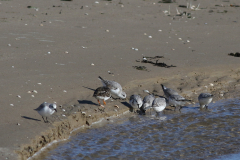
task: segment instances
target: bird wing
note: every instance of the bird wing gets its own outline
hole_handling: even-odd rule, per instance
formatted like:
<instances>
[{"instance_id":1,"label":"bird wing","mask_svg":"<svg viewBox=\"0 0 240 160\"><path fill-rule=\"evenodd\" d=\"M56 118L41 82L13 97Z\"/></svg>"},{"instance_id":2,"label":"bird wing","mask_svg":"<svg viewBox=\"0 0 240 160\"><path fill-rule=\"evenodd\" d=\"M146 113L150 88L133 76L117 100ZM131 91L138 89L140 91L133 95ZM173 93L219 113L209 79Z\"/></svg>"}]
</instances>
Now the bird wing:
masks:
<instances>
[{"instance_id":1,"label":"bird wing","mask_svg":"<svg viewBox=\"0 0 240 160\"><path fill-rule=\"evenodd\" d=\"M214 96L212 94L208 93L201 93L201 97L204 98L208 98Z\"/></svg>"},{"instance_id":2,"label":"bird wing","mask_svg":"<svg viewBox=\"0 0 240 160\"><path fill-rule=\"evenodd\" d=\"M120 84L114 81L109 81L108 86L109 88L115 90L120 89L122 92L122 88Z\"/></svg>"},{"instance_id":3,"label":"bird wing","mask_svg":"<svg viewBox=\"0 0 240 160\"><path fill-rule=\"evenodd\" d=\"M161 106L166 104L166 100L163 98L156 98L153 103L154 106Z\"/></svg>"},{"instance_id":4,"label":"bird wing","mask_svg":"<svg viewBox=\"0 0 240 160\"><path fill-rule=\"evenodd\" d=\"M177 94L179 93L174 90L170 88L168 88L165 90L168 94L173 95L179 95Z\"/></svg>"},{"instance_id":5,"label":"bird wing","mask_svg":"<svg viewBox=\"0 0 240 160\"><path fill-rule=\"evenodd\" d=\"M45 102L41 104L38 108L34 109L34 110L38 111L42 110L45 106L49 106L51 104L49 103Z\"/></svg>"},{"instance_id":6,"label":"bird wing","mask_svg":"<svg viewBox=\"0 0 240 160\"><path fill-rule=\"evenodd\" d=\"M187 99L186 99L183 97L179 95L174 95L170 97L177 101L192 101Z\"/></svg>"},{"instance_id":7,"label":"bird wing","mask_svg":"<svg viewBox=\"0 0 240 160\"><path fill-rule=\"evenodd\" d=\"M143 103L147 103L151 104L153 102L154 98L154 96L152 95L148 95L144 97L143 102Z\"/></svg>"},{"instance_id":8,"label":"bird wing","mask_svg":"<svg viewBox=\"0 0 240 160\"><path fill-rule=\"evenodd\" d=\"M94 93L94 96L110 96L110 92L109 88L105 87L100 87L96 89Z\"/></svg>"}]
</instances>

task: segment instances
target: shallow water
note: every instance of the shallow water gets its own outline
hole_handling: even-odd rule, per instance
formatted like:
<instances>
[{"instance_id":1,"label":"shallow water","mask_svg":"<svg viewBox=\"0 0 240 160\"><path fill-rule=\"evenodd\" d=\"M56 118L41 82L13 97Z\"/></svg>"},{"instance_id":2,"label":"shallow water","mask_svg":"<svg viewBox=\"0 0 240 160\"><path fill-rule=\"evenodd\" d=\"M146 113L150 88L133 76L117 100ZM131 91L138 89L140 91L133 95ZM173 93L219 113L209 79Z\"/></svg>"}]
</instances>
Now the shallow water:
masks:
<instances>
[{"instance_id":1,"label":"shallow water","mask_svg":"<svg viewBox=\"0 0 240 160\"><path fill-rule=\"evenodd\" d=\"M211 103L208 110L199 111L199 107L184 107L181 112L168 111L157 116L156 117L154 112L143 115L137 115L126 118L124 122L122 118L117 119L113 119L113 121L103 127L81 131L74 136L72 136L68 142L60 144L54 149L48 152L46 157L42 158L47 160L58 159L115 159L177 159L220 159L218 160L233 159L238 155L239 156L240 149L240 115L239 100L234 98L234 100L220 101L216 103ZM122 123L115 124L116 121L122 121Z\"/></svg>"}]
</instances>

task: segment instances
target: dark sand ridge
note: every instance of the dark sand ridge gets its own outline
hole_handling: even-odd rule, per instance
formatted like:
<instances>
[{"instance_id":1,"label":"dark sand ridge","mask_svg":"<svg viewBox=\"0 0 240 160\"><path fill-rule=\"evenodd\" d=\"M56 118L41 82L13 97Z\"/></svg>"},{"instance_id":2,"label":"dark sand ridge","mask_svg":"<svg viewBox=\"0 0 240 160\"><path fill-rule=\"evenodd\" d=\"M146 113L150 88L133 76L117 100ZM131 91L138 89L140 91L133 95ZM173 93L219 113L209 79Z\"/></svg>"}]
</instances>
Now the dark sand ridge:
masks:
<instances>
[{"instance_id":1,"label":"dark sand ridge","mask_svg":"<svg viewBox=\"0 0 240 160\"><path fill-rule=\"evenodd\" d=\"M34 139L40 132L48 129L50 125L42 124L41 117L33 109L38 107L44 101L51 102L56 101L58 105L69 106L74 104L88 107L84 104L78 104L78 100L88 100L96 103L95 99L91 97L93 92L89 89L95 89L102 83L96 78L100 75L109 80L114 79L123 85L129 97L134 92L142 93L142 88L152 90L156 87L161 94L160 83L165 83L169 87L182 89L182 92L190 96L191 90L200 88L218 79L226 83L229 79L233 81L230 86L238 84L238 78L239 59L226 54L239 51L239 8L228 7L230 3L237 4L237 1L223 2L219 0L214 2L202 1L200 8L206 8L199 11L189 11L195 19L167 16L161 11L168 10L170 4L160 4L153 1L123 1L124 8L116 1L110 2L101 1L97 5L95 1L67 2L53 0L49 2L38 2L13 0L11 1L1 1L1 33L0 37L1 51L0 65L1 71L1 86L0 139L0 155L5 159L14 150L18 150L21 144L30 144L30 139ZM175 65L178 67L168 69L156 67L149 64L142 64L135 61L143 56L164 56L163 62L169 65ZM146 66L151 72L137 71L131 67L138 65ZM171 4L171 14L174 15L177 4ZM238 96L229 92L223 96L229 97ZM117 104L125 110L129 110L119 102ZM222 4L227 7L216 7L215 4ZM27 6L38 7L39 11L33 8L28 9ZM178 4L186 4L186 1L179 1ZM35 90L39 93L26 93ZM217 13L225 10L229 11L226 13ZM138 51L132 50L131 47L138 48ZM191 78L182 80L186 75ZM109 75L108 71L112 72L115 76ZM92 109L97 108L95 105L91 105ZM228 89L229 84L223 87ZM81 123L86 123L85 118ZM199 4L194 1L194 5ZM214 10L210 14L209 10ZM234 75L232 79L229 75ZM231 91L235 87L230 87ZM101 117L101 113L96 119ZM198 76L193 73L196 72Z\"/></svg>"}]
</instances>

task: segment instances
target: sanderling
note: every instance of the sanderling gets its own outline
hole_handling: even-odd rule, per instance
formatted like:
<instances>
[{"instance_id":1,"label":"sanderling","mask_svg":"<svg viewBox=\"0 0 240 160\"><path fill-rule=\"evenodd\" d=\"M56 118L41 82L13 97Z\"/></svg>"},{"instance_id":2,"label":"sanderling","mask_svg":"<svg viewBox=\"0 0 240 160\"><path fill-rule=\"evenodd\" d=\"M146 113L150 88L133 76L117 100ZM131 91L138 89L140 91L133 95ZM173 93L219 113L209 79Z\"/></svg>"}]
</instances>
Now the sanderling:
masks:
<instances>
[{"instance_id":1,"label":"sanderling","mask_svg":"<svg viewBox=\"0 0 240 160\"><path fill-rule=\"evenodd\" d=\"M166 97L167 98L169 98L169 96L174 95L178 95L178 93L174 90L170 88L165 87L163 84L161 84L164 94Z\"/></svg>"},{"instance_id":2,"label":"sanderling","mask_svg":"<svg viewBox=\"0 0 240 160\"><path fill-rule=\"evenodd\" d=\"M155 98L153 94L152 94L145 96L143 100L143 104L141 108L142 111L144 112L148 109L152 108L152 104Z\"/></svg>"},{"instance_id":3,"label":"sanderling","mask_svg":"<svg viewBox=\"0 0 240 160\"><path fill-rule=\"evenodd\" d=\"M120 84L114 81L111 81L105 80L99 76L98 78L100 79L104 87L108 87L110 89L111 93L123 99L127 98L126 97L126 93L122 91L122 88Z\"/></svg>"},{"instance_id":4,"label":"sanderling","mask_svg":"<svg viewBox=\"0 0 240 160\"><path fill-rule=\"evenodd\" d=\"M95 97L98 101L98 102L101 107L105 107L102 105L101 104L99 100L102 99L105 106L106 104L105 100L108 100L111 96L110 89L106 87L100 87L96 89L93 95L93 97Z\"/></svg>"},{"instance_id":5,"label":"sanderling","mask_svg":"<svg viewBox=\"0 0 240 160\"><path fill-rule=\"evenodd\" d=\"M57 105L54 103L50 104L52 103L49 103L45 102L41 104L38 108L34 109L35 110L41 115L45 123L46 123L50 122L47 120L47 117L51 116L56 110L57 113L56 107L57 109ZM46 121L45 122L44 117L46 117Z\"/></svg>"},{"instance_id":6,"label":"sanderling","mask_svg":"<svg viewBox=\"0 0 240 160\"><path fill-rule=\"evenodd\" d=\"M140 109L142 107L143 103L143 102L142 98L138 95L131 95L129 102L133 109Z\"/></svg>"},{"instance_id":7,"label":"sanderling","mask_svg":"<svg viewBox=\"0 0 240 160\"><path fill-rule=\"evenodd\" d=\"M157 112L161 112L162 111L166 108L167 104L167 101L165 97L157 97L159 98L155 98L152 104L152 108Z\"/></svg>"},{"instance_id":8,"label":"sanderling","mask_svg":"<svg viewBox=\"0 0 240 160\"><path fill-rule=\"evenodd\" d=\"M169 101L169 105L173 105L175 107L175 111L178 106L180 107L179 110L181 110L182 106L184 106L186 102L192 101L187 99L186 99L183 97L179 95L170 95L168 99Z\"/></svg>"},{"instance_id":9,"label":"sanderling","mask_svg":"<svg viewBox=\"0 0 240 160\"><path fill-rule=\"evenodd\" d=\"M213 95L209 93L201 93L198 98L198 99L200 106L201 109L205 107L206 107L207 110L208 106L207 105L212 101Z\"/></svg>"}]
</instances>

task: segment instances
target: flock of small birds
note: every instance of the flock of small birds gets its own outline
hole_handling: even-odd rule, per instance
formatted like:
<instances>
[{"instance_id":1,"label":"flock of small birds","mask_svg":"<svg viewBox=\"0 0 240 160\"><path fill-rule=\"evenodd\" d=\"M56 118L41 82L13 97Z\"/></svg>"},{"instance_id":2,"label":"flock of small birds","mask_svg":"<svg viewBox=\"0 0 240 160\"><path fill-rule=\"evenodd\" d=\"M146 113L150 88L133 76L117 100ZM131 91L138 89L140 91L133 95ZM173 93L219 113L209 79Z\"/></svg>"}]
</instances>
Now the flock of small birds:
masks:
<instances>
[{"instance_id":1,"label":"flock of small birds","mask_svg":"<svg viewBox=\"0 0 240 160\"><path fill-rule=\"evenodd\" d=\"M151 108L153 108L156 112L160 112L164 110L167 106L174 106L176 110L179 106L179 110L187 103L185 102L190 102L191 100L186 99L180 95L174 90L170 88L168 88L162 84L161 84L165 97L159 95L156 99L154 93L150 94L149 91L145 91L149 93L149 94L142 99L140 95L135 95L135 94L130 96L129 104L131 105L133 109L139 109L143 112L145 113L145 111ZM122 91L122 88L120 84L114 81L105 80L99 76L98 78L100 79L104 87L100 87L95 90L93 97L95 97L98 101L100 106L104 107L100 102L99 100L103 100L103 103L106 104L105 100L108 100L111 96L111 94L118 96L120 98L125 99L126 97L126 93ZM212 101L213 95L209 93L201 93L198 98L200 106L201 109L206 108L207 110L207 105Z\"/></svg>"},{"instance_id":2,"label":"flock of small birds","mask_svg":"<svg viewBox=\"0 0 240 160\"><path fill-rule=\"evenodd\" d=\"M180 111L182 107L183 106L187 103L185 102L190 102L191 100L186 99L177 93L176 91L161 84L165 97L161 96L155 97L155 95L146 90L145 91L150 95L145 96L143 100L140 95L136 95L136 94L130 96L129 104L130 104L132 108L136 110L139 109L145 114L146 110L151 109L151 108L158 113L164 110L167 106L171 106L175 107L175 111L178 107ZM93 95L97 100L100 106L104 108L104 106L106 103L105 101L111 98L115 99L112 96L112 95L116 96L122 99L126 99L127 96L125 92L123 91L121 86L118 82L106 80L99 76L99 80L101 80L103 86L100 87L96 89ZM35 109L42 117L45 123L48 123L47 117L51 116L56 110L57 106L55 103L51 104L51 103L44 102L36 109ZM211 103L212 99L213 99L213 95L209 93L201 93L198 98L200 109L206 109L208 108L208 104ZM104 105L102 105L100 101L101 100L102 100ZM46 117L46 120L43 118Z\"/></svg>"},{"instance_id":3,"label":"flock of small birds","mask_svg":"<svg viewBox=\"0 0 240 160\"><path fill-rule=\"evenodd\" d=\"M164 110L167 106L171 106L175 107L175 111L178 107L180 111L182 107L183 106L187 103L185 102L191 102L191 100L186 99L180 95L174 90L170 88L168 88L162 84L161 84L165 97L163 96L158 96L156 99L154 93L150 94L148 90L149 95L145 96L143 100L142 99L139 95L132 95L129 102L134 109L140 109L144 114L145 112L145 111L152 108L152 109L158 113ZM200 109L206 109L208 108L208 104L211 103L213 96L212 94L208 93L201 93L198 98L199 103L200 105Z\"/></svg>"}]
</instances>

